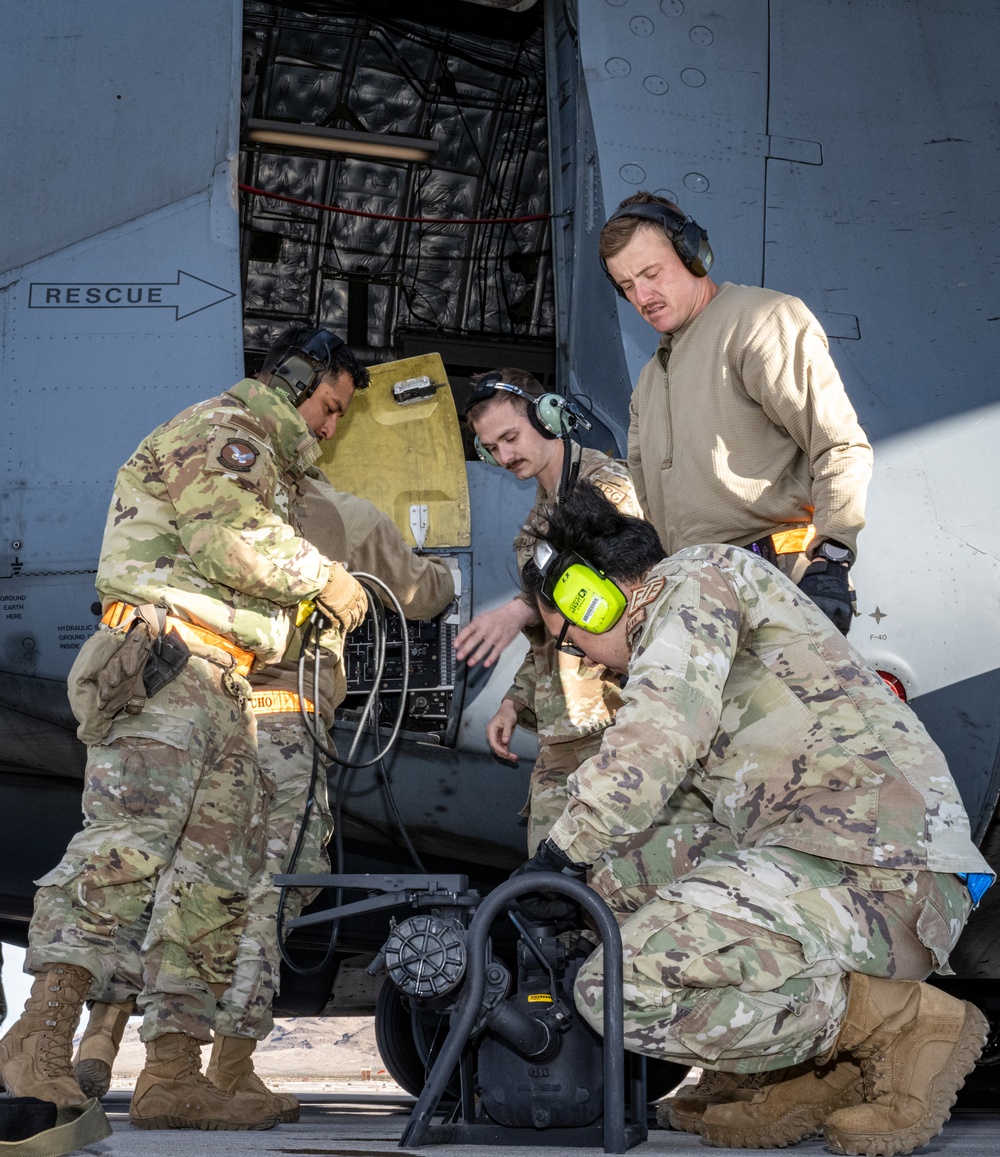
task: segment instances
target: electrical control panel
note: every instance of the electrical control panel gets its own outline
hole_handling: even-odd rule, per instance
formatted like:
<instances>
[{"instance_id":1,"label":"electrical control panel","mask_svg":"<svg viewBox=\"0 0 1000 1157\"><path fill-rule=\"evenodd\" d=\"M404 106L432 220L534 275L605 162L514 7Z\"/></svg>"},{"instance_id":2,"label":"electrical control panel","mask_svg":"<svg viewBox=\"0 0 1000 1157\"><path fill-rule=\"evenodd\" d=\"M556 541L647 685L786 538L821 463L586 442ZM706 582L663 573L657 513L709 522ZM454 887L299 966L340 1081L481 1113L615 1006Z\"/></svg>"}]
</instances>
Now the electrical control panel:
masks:
<instances>
[{"instance_id":1,"label":"electrical control panel","mask_svg":"<svg viewBox=\"0 0 1000 1157\"><path fill-rule=\"evenodd\" d=\"M453 602L432 620L403 620L388 610L383 617L385 634L385 658L377 708L380 728L390 725L398 710L403 673L403 630L409 643L407 699L402 731L433 742L451 745L457 735L466 667L456 661L453 643L458 632L469 619L471 600L471 552L434 552L449 561L458 592ZM347 697L338 709L338 721L358 721L378 673L377 626L370 614L362 625L349 635L343 654L348 684Z\"/></svg>"}]
</instances>

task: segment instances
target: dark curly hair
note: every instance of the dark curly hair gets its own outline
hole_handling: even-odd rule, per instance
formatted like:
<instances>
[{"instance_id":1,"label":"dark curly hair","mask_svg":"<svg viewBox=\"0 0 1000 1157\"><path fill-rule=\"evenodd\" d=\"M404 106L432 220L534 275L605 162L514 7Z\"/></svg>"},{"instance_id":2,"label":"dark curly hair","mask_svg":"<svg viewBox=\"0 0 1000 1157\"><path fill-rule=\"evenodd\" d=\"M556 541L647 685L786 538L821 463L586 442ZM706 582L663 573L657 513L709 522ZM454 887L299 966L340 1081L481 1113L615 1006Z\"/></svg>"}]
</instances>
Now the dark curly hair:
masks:
<instances>
[{"instance_id":1,"label":"dark curly hair","mask_svg":"<svg viewBox=\"0 0 1000 1157\"><path fill-rule=\"evenodd\" d=\"M537 529L538 536L550 544L556 552L574 551L591 565L615 581L632 582L640 580L651 567L667 556L652 524L644 520L622 514L606 496L590 482L580 480L562 503L546 510L545 520ZM523 591L533 599L541 590L542 578L538 569L530 559L521 572Z\"/></svg>"}]
</instances>

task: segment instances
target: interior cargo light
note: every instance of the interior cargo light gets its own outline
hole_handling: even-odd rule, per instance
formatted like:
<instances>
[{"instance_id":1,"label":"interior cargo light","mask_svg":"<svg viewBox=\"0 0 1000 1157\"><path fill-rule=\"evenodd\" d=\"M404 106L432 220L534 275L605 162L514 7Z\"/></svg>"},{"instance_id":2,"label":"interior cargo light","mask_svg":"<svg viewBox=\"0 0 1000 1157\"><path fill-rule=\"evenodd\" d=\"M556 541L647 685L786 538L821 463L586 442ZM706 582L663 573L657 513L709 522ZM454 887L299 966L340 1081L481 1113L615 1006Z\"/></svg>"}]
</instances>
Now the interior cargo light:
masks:
<instances>
[{"instance_id":1,"label":"interior cargo light","mask_svg":"<svg viewBox=\"0 0 1000 1157\"><path fill-rule=\"evenodd\" d=\"M897 676L882 670L877 670L877 673L890 688L904 703L908 700L904 686Z\"/></svg>"},{"instance_id":2,"label":"interior cargo light","mask_svg":"<svg viewBox=\"0 0 1000 1157\"><path fill-rule=\"evenodd\" d=\"M249 119L248 124L247 142L275 146L284 150L295 149L317 150L349 155L413 162L426 162L431 160L438 150L439 144L436 140L383 134L269 120Z\"/></svg>"}]
</instances>

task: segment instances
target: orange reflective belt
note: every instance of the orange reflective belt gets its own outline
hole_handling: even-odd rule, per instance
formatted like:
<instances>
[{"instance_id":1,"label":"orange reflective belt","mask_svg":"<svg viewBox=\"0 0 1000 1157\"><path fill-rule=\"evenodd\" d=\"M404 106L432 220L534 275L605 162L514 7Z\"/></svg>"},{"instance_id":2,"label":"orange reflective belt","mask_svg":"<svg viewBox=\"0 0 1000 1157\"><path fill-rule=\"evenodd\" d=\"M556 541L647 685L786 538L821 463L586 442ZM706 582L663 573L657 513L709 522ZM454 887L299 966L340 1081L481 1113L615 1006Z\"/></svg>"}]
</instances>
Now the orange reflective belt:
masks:
<instances>
[{"instance_id":1,"label":"orange reflective belt","mask_svg":"<svg viewBox=\"0 0 1000 1157\"><path fill-rule=\"evenodd\" d=\"M771 539L776 554L800 553L805 551L815 536L816 530L813 524L805 527L799 527L785 531L772 534Z\"/></svg>"},{"instance_id":2,"label":"orange reflective belt","mask_svg":"<svg viewBox=\"0 0 1000 1157\"><path fill-rule=\"evenodd\" d=\"M271 691L253 691L250 698L250 703L255 714L268 714L300 711L300 701L307 713L311 714L315 713L315 705L307 699L300 699L297 693L284 690L273 690Z\"/></svg>"},{"instance_id":3,"label":"orange reflective belt","mask_svg":"<svg viewBox=\"0 0 1000 1157\"><path fill-rule=\"evenodd\" d=\"M118 627L128 617L133 613L134 607L123 602L113 602L104 613L101 620L102 623L112 629Z\"/></svg>"},{"instance_id":4,"label":"orange reflective belt","mask_svg":"<svg viewBox=\"0 0 1000 1157\"><path fill-rule=\"evenodd\" d=\"M165 619L165 624L176 630L182 639L190 645L202 644L223 650L234 658L236 672L245 678L249 676L254 664L255 658L254 654L239 647L227 639L207 629L186 622L168 614ZM132 605L119 601L111 603L102 616L101 622L113 629L121 625L130 618L135 609Z\"/></svg>"}]
</instances>

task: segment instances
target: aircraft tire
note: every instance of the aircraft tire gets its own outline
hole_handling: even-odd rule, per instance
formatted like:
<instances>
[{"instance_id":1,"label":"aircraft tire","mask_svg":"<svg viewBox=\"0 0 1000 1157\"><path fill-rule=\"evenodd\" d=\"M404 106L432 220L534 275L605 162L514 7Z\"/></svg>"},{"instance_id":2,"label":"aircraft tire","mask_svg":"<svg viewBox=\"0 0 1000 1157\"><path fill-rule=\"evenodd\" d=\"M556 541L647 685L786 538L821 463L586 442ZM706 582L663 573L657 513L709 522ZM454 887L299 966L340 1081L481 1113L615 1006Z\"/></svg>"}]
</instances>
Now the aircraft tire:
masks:
<instances>
[{"instance_id":1,"label":"aircraft tire","mask_svg":"<svg viewBox=\"0 0 1000 1157\"><path fill-rule=\"evenodd\" d=\"M949 958L949 965L958 978L976 980L1000 980L1000 883L995 883L986 892L979 904L972 912L962 933ZM1000 870L1000 813L994 815L980 846L981 852L994 871Z\"/></svg>"},{"instance_id":2,"label":"aircraft tire","mask_svg":"<svg viewBox=\"0 0 1000 1157\"><path fill-rule=\"evenodd\" d=\"M443 1015L412 1010L393 983L387 979L380 990L376 1002L374 1024L376 1041L381 1058L390 1076L406 1091L414 1096L419 1096L423 1088L437 1052L443 1044L448 1032L449 1020ZM446 1088L444 1096L449 1099L458 1099L460 1090L457 1073Z\"/></svg>"},{"instance_id":3,"label":"aircraft tire","mask_svg":"<svg viewBox=\"0 0 1000 1157\"><path fill-rule=\"evenodd\" d=\"M651 1058L647 1058L647 1100L651 1102L656 1101L670 1093L684 1080L690 1070L688 1066L670 1061Z\"/></svg>"}]
</instances>

